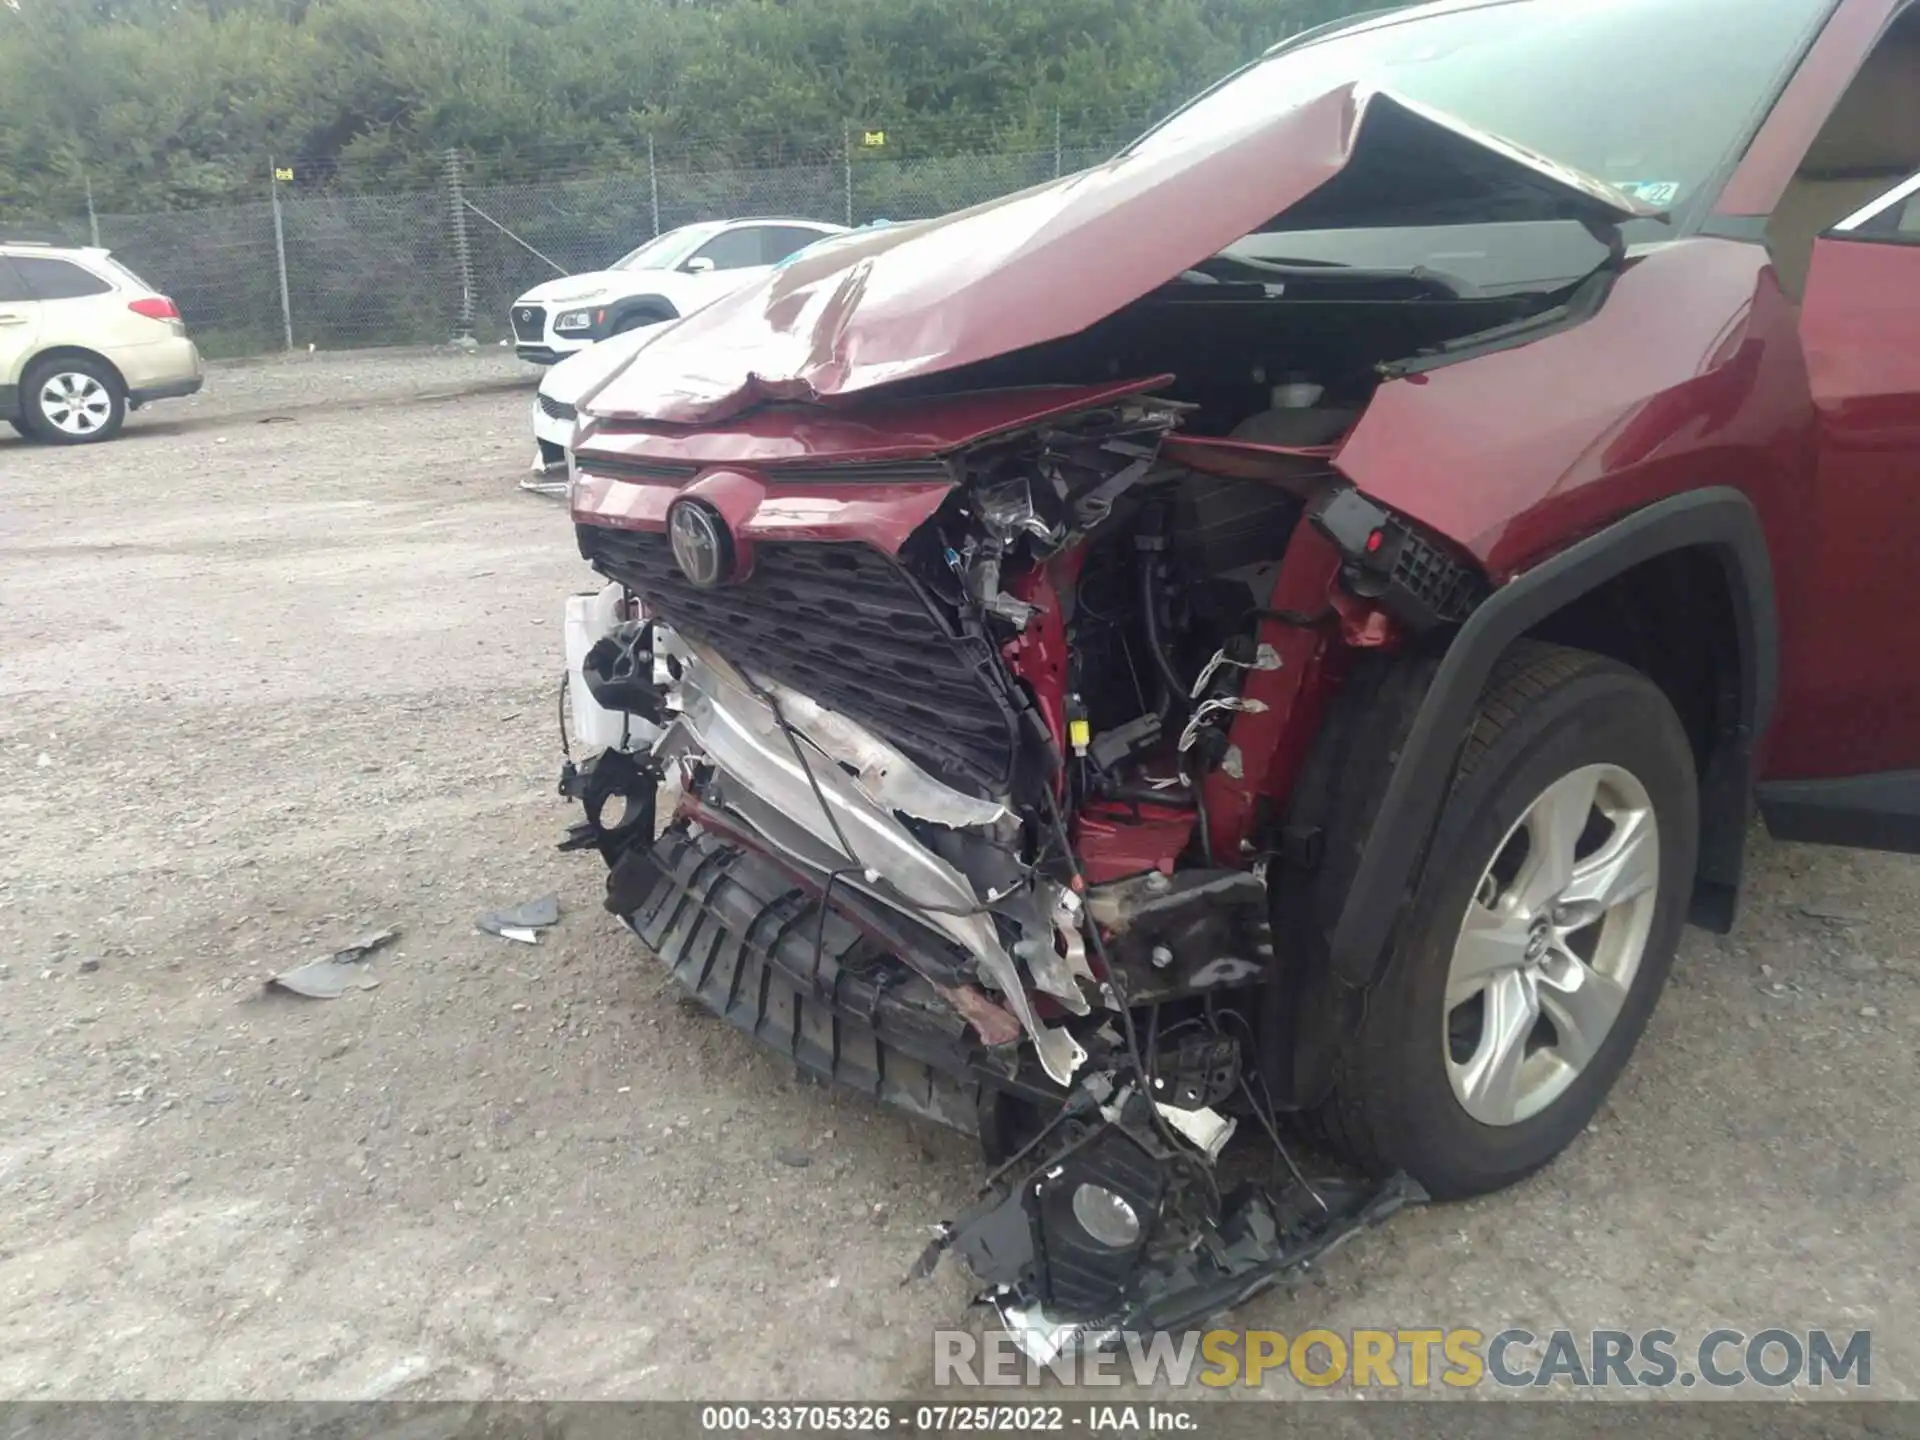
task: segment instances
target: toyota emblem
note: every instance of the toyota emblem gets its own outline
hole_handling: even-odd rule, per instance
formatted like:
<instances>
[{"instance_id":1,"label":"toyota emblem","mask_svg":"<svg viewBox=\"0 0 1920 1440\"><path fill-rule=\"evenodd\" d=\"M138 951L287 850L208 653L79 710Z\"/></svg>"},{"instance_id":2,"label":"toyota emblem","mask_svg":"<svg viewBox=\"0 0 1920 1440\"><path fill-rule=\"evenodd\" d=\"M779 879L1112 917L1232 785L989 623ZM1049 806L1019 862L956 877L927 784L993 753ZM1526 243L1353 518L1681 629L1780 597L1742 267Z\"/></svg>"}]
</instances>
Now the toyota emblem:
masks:
<instances>
[{"instance_id":1,"label":"toyota emblem","mask_svg":"<svg viewBox=\"0 0 1920 1440\"><path fill-rule=\"evenodd\" d=\"M689 582L704 589L720 584L731 576L734 556L732 538L722 517L710 505L698 500L685 499L675 502L668 512L668 528L671 551L678 567Z\"/></svg>"}]
</instances>

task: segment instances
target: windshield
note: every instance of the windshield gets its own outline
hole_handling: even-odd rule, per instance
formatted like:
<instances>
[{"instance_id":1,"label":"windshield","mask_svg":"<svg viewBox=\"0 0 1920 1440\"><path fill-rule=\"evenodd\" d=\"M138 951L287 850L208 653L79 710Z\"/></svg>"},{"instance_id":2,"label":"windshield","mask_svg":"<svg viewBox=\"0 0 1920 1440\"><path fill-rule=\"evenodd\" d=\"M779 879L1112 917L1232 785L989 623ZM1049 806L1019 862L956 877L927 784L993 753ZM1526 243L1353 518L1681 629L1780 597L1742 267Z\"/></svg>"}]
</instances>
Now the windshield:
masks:
<instances>
[{"instance_id":1,"label":"windshield","mask_svg":"<svg viewBox=\"0 0 1920 1440\"><path fill-rule=\"evenodd\" d=\"M704 223L683 227L663 233L624 256L609 268L615 270L672 269L721 227L718 223Z\"/></svg>"},{"instance_id":2,"label":"windshield","mask_svg":"<svg viewBox=\"0 0 1920 1440\"><path fill-rule=\"evenodd\" d=\"M1679 214L1701 197L1757 119L1831 5L1831 0L1504 0L1493 4L1420 10L1370 27L1306 41L1245 68L1142 137L1131 149L1138 154L1254 125L1347 82L1361 82L1423 102ZM1663 232L1660 221L1627 226L1629 238L1654 238Z\"/></svg>"}]
</instances>

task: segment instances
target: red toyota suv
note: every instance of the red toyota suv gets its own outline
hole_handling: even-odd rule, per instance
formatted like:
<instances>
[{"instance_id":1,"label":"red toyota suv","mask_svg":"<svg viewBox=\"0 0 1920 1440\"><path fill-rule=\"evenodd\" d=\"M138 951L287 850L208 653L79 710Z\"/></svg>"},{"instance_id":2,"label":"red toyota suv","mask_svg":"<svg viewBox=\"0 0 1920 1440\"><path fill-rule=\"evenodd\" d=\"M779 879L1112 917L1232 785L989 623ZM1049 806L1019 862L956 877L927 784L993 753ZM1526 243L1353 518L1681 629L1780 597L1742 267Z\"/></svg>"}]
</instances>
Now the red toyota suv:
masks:
<instances>
[{"instance_id":1,"label":"red toyota suv","mask_svg":"<svg viewBox=\"0 0 1920 1440\"><path fill-rule=\"evenodd\" d=\"M562 780L587 811L568 841L609 862L608 905L700 1000L808 1070L979 1135L999 1169L983 1200L940 1234L978 1274L1032 1354L1185 1322L1236 1302L1405 1200L1484 1193L1541 1167L1585 1126L1626 1063L1666 980L1682 924L1731 925L1751 804L1783 838L1920 850L1920 621L1902 567L1920 552L1920 4L1896 0L1453 0L1329 25L1279 44L1099 166L951 216L848 237L685 320L581 401L570 497L581 552L609 582L574 681L576 719L612 720L613 743ZM1234 1128L1278 1145L1289 1117L1362 1178L1232 1187Z\"/></svg>"}]
</instances>

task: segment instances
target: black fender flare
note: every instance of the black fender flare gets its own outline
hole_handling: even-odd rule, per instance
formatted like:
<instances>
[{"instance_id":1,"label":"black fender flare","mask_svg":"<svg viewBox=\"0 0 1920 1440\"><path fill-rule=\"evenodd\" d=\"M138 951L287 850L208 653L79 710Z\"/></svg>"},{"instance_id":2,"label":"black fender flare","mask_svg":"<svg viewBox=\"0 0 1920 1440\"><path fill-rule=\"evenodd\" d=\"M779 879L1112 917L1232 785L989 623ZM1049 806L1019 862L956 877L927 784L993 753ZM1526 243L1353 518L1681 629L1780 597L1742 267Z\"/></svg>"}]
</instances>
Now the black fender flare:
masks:
<instances>
[{"instance_id":1,"label":"black fender flare","mask_svg":"<svg viewBox=\"0 0 1920 1440\"><path fill-rule=\"evenodd\" d=\"M636 313L644 311L660 313L663 320L679 319L680 312L668 299L658 295L640 295L621 299L608 306L605 332L607 336L613 335L624 321Z\"/></svg>"},{"instance_id":2,"label":"black fender flare","mask_svg":"<svg viewBox=\"0 0 1920 1440\"><path fill-rule=\"evenodd\" d=\"M1674 496L1633 512L1526 571L1492 594L1468 618L1444 654L1403 745L1331 937L1330 961L1336 979L1363 989L1376 981L1452 778L1457 753L1494 665L1507 647L1569 603L1635 566L1664 553L1700 547L1713 553L1725 570L1739 648L1739 716L1701 773L1701 846L1693 909L1694 920L1722 929L1730 925L1750 801L1754 755L1772 714L1778 683L1778 636L1770 554L1754 505L1736 488L1713 487Z\"/></svg>"}]
</instances>

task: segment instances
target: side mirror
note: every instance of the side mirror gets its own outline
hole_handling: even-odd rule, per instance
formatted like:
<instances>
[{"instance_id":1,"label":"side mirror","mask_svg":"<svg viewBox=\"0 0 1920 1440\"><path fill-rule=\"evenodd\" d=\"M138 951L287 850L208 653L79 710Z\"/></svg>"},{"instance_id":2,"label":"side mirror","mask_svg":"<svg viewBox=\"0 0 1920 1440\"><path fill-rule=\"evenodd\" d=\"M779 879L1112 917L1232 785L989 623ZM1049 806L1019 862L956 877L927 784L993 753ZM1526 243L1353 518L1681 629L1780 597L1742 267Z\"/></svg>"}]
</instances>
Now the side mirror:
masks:
<instances>
[{"instance_id":1,"label":"side mirror","mask_svg":"<svg viewBox=\"0 0 1920 1440\"><path fill-rule=\"evenodd\" d=\"M715 269L715 263L712 258L704 256L696 256L686 262L683 268L687 273L701 274L710 272Z\"/></svg>"}]
</instances>

